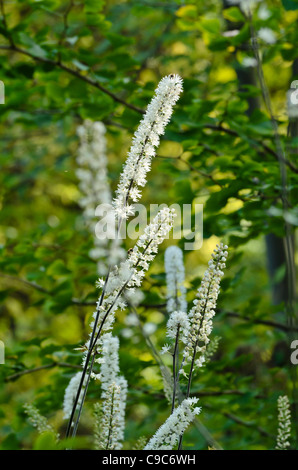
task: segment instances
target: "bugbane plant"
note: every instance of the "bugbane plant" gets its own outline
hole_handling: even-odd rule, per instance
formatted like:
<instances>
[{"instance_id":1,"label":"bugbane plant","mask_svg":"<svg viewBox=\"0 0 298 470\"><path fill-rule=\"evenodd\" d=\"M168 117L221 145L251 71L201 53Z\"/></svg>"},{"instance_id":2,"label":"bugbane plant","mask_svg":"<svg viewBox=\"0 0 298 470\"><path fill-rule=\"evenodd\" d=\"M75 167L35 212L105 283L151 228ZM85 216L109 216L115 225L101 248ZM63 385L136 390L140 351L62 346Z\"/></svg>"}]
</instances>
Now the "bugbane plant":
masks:
<instances>
[{"instance_id":1,"label":"bugbane plant","mask_svg":"<svg viewBox=\"0 0 298 470\"><path fill-rule=\"evenodd\" d=\"M181 337L183 342L187 339L189 330L189 322L187 314L186 289L184 284L185 282L185 275L182 250L176 246L169 246L165 252L165 266L167 290L167 310L170 315L167 325L167 336L170 338L175 340Z\"/></svg>"},{"instance_id":2,"label":"bugbane plant","mask_svg":"<svg viewBox=\"0 0 298 470\"><path fill-rule=\"evenodd\" d=\"M123 251L118 243L110 244L108 239L98 238L95 236L95 215L97 204L111 204L112 199L110 187L107 175L107 155L106 157L107 145L105 135L106 129L103 123L86 120L77 129L77 133L80 139L77 160L78 168L76 172L79 182L79 187L82 193L82 197L79 202L83 210L83 217L91 234L92 232L94 243L94 248L89 254L97 260L97 270L100 275L106 274L108 270L107 260L112 258L116 261L123 257ZM79 386L83 375L83 371L79 371L71 380L65 392L63 406L64 414L64 418L68 420L71 415ZM114 346L111 364L117 369L119 361L118 357L119 341L117 337L110 339L110 345ZM78 399L77 408L83 403L84 397L84 388L87 382L87 377L85 376L81 389L80 395ZM90 378L101 379L101 374L92 373ZM102 375L106 382L102 386L103 389L108 379L107 374ZM125 410L125 399L120 406ZM105 354L106 361L108 362L110 355ZM105 343L103 350L110 349ZM112 380L109 380L107 386L109 386ZM122 395L123 399L125 395L125 389ZM101 362L98 357L96 362Z\"/></svg>"},{"instance_id":3,"label":"bugbane plant","mask_svg":"<svg viewBox=\"0 0 298 470\"><path fill-rule=\"evenodd\" d=\"M120 246L118 239L111 242L108 237L101 237L95 236L98 222L95 216L97 207L105 205L107 211L111 209L112 195L108 178L107 163L108 163L107 154L106 130L105 125L101 122L93 122L87 119L76 129L80 140L76 161L78 165L76 172L79 181L79 186L82 196L79 201L79 203L83 210L82 214L89 231L93 236L94 248L90 250L89 254L93 259L97 261L97 270L100 275L106 275L108 268L108 264L107 260L112 260L116 264L124 255L124 251Z\"/></svg>"},{"instance_id":4,"label":"bugbane plant","mask_svg":"<svg viewBox=\"0 0 298 470\"><path fill-rule=\"evenodd\" d=\"M188 317L186 312L180 311L175 311L171 314L167 324L167 337L168 337L174 340L178 337L185 343L187 342L189 332L190 324Z\"/></svg>"},{"instance_id":5,"label":"bugbane plant","mask_svg":"<svg viewBox=\"0 0 298 470\"><path fill-rule=\"evenodd\" d=\"M140 187L145 186L147 180L146 176L151 167L151 163L152 159L155 155L155 150L160 141L160 137L164 132L165 128L169 121L173 111L173 107L176 103L182 91L182 79L177 75L170 75L163 78L156 89L154 98L148 106L145 114L133 138L133 142L131 147L120 178L120 182L118 186L113 204L118 219L125 219L134 214L134 208L130 201L137 202L140 198L141 194Z\"/></svg>"},{"instance_id":6,"label":"bugbane plant","mask_svg":"<svg viewBox=\"0 0 298 470\"><path fill-rule=\"evenodd\" d=\"M83 195L79 202L86 218L94 219L95 209L99 202L104 203L111 203L111 195L107 172L106 140L105 135L107 130L102 122L93 122L89 120L85 120L82 125L78 126L77 131L80 141L77 157L76 159L78 166L76 173L79 180L79 187Z\"/></svg>"},{"instance_id":7,"label":"bugbane plant","mask_svg":"<svg viewBox=\"0 0 298 470\"><path fill-rule=\"evenodd\" d=\"M230 5L238 5L244 13L250 13L257 5L262 0L227 0L227 3Z\"/></svg>"},{"instance_id":8,"label":"bugbane plant","mask_svg":"<svg viewBox=\"0 0 298 470\"><path fill-rule=\"evenodd\" d=\"M197 298L193 301L193 306L189 313L191 325L188 340L184 350L184 365L191 362L191 375L195 368L201 368L205 361L205 353L210 340L210 336L213 326L213 318L215 314L216 305L220 289L220 281L224 274L223 269L227 266L225 264L228 254L227 250L229 246L219 243L216 247L208 264L208 268L205 273L200 286L197 292Z\"/></svg>"},{"instance_id":9,"label":"bugbane plant","mask_svg":"<svg viewBox=\"0 0 298 470\"><path fill-rule=\"evenodd\" d=\"M124 296L125 292L133 293L133 289L140 286L146 272L157 253L159 244L166 238L173 225L174 211L167 208L161 210L147 227L128 256L126 260L115 266L110 265L107 274L104 279L99 279L98 285L102 289L93 316L94 320L91 325L92 329L89 338L85 346L85 353L83 359L83 370L68 424L66 435L69 436L74 424L73 435L75 436L90 378L97 374L92 370L96 362L96 357L102 345L101 334L112 329L116 311L126 307ZM119 233L122 221L135 212L129 202L131 198L133 202L138 201L141 194L139 188L145 185L147 173L150 169L151 161L159 141L160 135L164 133L165 127L170 119L174 105L177 101L182 90L182 79L176 75L170 75L162 79L133 139L133 143L123 170L113 203L115 214L115 220L118 220L118 233ZM82 400L78 410L75 424L74 419L86 375L87 379Z\"/></svg>"},{"instance_id":10,"label":"bugbane plant","mask_svg":"<svg viewBox=\"0 0 298 470\"><path fill-rule=\"evenodd\" d=\"M95 432L95 448L98 450L117 450L121 449L122 445L119 441L119 421L121 401L120 387L115 382L109 385L107 391L107 395L99 414L97 410L95 424L96 425Z\"/></svg>"},{"instance_id":11,"label":"bugbane plant","mask_svg":"<svg viewBox=\"0 0 298 470\"><path fill-rule=\"evenodd\" d=\"M177 375L174 380L174 396L181 371L187 377L185 370L185 366L190 363L187 386L186 399L190 394L192 378L195 368L201 368L209 357L208 356L207 348L210 341L210 336L213 326L213 318L215 314L216 305L220 289L220 283L221 279L224 274L223 269L227 266L225 264L228 254L227 250L228 246L221 243L216 245L216 247L212 254L212 257L208 264L208 268L205 273L200 286L197 292L197 298L193 301L193 306L189 313L190 323L190 328L189 333L183 353L183 359ZM181 450L183 435L181 432L178 449ZM173 405L175 398L173 395Z\"/></svg>"},{"instance_id":12,"label":"bugbane plant","mask_svg":"<svg viewBox=\"0 0 298 470\"><path fill-rule=\"evenodd\" d=\"M198 400L197 398L189 398L184 400L180 405L169 417L148 442L144 449L147 450L171 450L176 446L182 433L186 430L190 423L194 420L195 416L199 414L201 410L196 404Z\"/></svg>"}]
</instances>

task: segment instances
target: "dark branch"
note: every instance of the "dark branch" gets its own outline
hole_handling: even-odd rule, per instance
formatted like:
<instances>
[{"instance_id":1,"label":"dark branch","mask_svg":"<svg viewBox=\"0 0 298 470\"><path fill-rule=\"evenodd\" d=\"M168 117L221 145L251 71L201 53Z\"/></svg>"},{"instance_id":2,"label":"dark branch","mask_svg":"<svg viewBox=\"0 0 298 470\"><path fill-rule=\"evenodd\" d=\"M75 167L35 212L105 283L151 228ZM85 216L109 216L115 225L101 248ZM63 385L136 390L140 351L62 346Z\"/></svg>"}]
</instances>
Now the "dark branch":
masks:
<instances>
[{"instance_id":1,"label":"dark branch","mask_svg":"<svg viewBox=\"0 0 298 470\"><path fill-rule=\"evenodd\" d=\"M5 378L5 382L8 382L13 381L21 377L21 376L36 372L47 369L57 367L63 367L76 369L81 370L81 366L63 362L53 362L48 364L40 366L30 369L26 369L17 373L10 375Z\"/></svg>"},{"instance_id":2,"label":"dark branch","mask_svg":"<svg viewBox=\"0 0 298 470\"><path fill-rule=\"evenodd\" d=\"M35 61L48 64L59 68L81 80L96 88L111 97L115 101L127 107L140 114L144 114L143 110L127 102L104 87L98 82L94 80L87 76L83 75L77 70L71 68L64 64L59 61L55 61L50 59L34 55L28 51L19 47L14 44L9 45L11 46L0 46L0 50L7 50L20 53L29 57Z\"/></svg>"}]
</instances>

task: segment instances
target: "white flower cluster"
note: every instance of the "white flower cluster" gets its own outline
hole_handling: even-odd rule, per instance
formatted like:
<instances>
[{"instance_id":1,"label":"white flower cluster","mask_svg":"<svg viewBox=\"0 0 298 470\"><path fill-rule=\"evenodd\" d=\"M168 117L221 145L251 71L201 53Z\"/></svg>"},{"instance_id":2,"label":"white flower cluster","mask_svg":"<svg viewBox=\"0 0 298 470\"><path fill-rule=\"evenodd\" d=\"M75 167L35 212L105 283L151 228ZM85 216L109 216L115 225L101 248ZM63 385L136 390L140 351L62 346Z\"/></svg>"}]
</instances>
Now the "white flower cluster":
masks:
<instances>
[{"instance_id":1,"label":"white flower cluster","mask_svg":"<svg viewBox=\"0 0 298 470\"><path fill-rule=\"evenodd\" d=\"M147 440L145 436L141 436L135 443L133 447L132 446L132 450L143 450L143 449L145 446L147 442Z\"/></svg>"},{"instance_id":2,"label":"white flower cluster","mask_svg":"<svg viewBox=\"0 0 298 470\"><path fill-rule=\"evenodd\" d=\"M165 266L167 290L167 310L170 315L167 325L167 336L175 340L177 336L177 332L179 328L179 337L184 342L186 341L189 333L189 320L187 314L186 289L184 284L185 280L185 273L183 259L183 252L178 246L169 246L165 252ZM167 351L167 347L163 347L163 353Z\"/></svg>"},{"instance_id":3,"label":"white flower cluster","mask_svg":"<svg viewBox=\"0 0 298 470\"><path fill-rule=\"evenodd\" d=\"M205 365L212 359L213 355L217 352L219 345L220 339L222 339L218 336L215 336L209 343L204 355L205 357Z\"/></svg>"},{"instance_id":4,"label":"white flower cluster","mask_svg":"<svg viewBox=\"0 0 298 470\"><path fill-rule=\"evenodd\" d=\"M182 401L182 402L157 431L145 447L144 450L172 450L177 444L180 437L194 419L196 415L200 414L201 409L195 406L198 400L197 398L189 398Z\"/></svg>"},{"instance_id":5,"label":"white flower cluster","mask_svg":"<svg viewBox=\"0 0 298 470\"><path fill-rule=\"evenodd\" d=\"M24 406L25 411L28 416L30 423L37 429L39 433L50 432L51 432L55 434L57 441L59 438L59 434L56 433L54 429L48 422L47 418L46 418L40 414L39 410L33 405L28 403L27 402Z\"/></svg>"},{"instance_id":6,"label":"white flower cluster","mask_svg":"<svg viewBox=\"0 0 298 470\"><path fill-rule=\"evenodd\" d=\"M162 208L158 213L151 223L145 228L144 232L139 238L136 244L129 254L127 260L123 262L110 273L108 282L99 279L99 286L104 289L105 295L101 305L97 301L97 308L100 312L99 319L99 325L106 315L106 320L104 324L103 330L106 331L112 328L114 321L114 315L117 308L126 308L126 304L121 297L127 288L131 292L130 290L140 286L151 261L154 259L158 251L158 245L164 241L173 225L173 221L176 214L174 209ZM96 317L97 311L92 315ZM89 347L89 340L86 346Z\"/></svg>"},{"instance_id":7,"label":"white flower cluster","mask_svg":"<svg viewBox=\"0 0 298 470\"><path fill-rule=\"evenodd\" d=\"M271 11L270 11L265 3L262 3L259 8L258 11L258 18L265 21L266 20L272 15Z\"/></svg>"},{"instance_id":8,"label":"white flower cluster","mask_svg":"<svg viewBox=\"0 0 298 470\"><path fill-rule=\"evenodd\" d=\"M160 82L156 90L155 95L148 106L145 114L133 138L133 143L131 147L120 178L120 182L116 192L116 197L113 202L114 207L119 220L125 219L130 215L134 215L134 208L129 202L130 198L133 202L137 202L140 198L141 194L139 187L143 187L146 183L146 176L151 167L151 161L155 154L155 148L159 145L160 137L164 132L165 128L169 121L173 111L173 107L179 98L182 88L182 79L177 75L170 75L163 78Z\"/></svg>"},{"instance_id":9,"label":"white flower cluster","mask_svg":"<svg viewBox=\"0 0 298 470\"><path fill-rule=\"evenodd\" d=\"M166 274L167 294L167 309L169 314L176 310L179 310L185 312L187 311L186 293L186 289L184 284L185 280L185 273L183 259L183 252L179 247L175 246L171 246L166 249L165 254L165 270Z\"/></svg>"},{"instance_id":10,"label":"white flower cluster","mask_svg":"<svg viewBox=\"0 0 298 470\"><path fill-rule=\"evenodd\" d=\"M289 400L286 395L284 396L280 396L277 403L278 409L278 431L276 449L279 450L286 450L290 445L289 439L291 434L291 416Z\"/></svg>"},{"instance_id":11,"label":"white flower cluster","mask_svg":"<svg viewBox=\"0 0 298 470\"><path fill-rule=\"evenodd\" d=\"M263 27L258 30L257 34L259 38L260 39L266 43L270 45L275 44L276 42L276 37L275 32L271 29L267 27Z\"/></svg>"},{"instance_id":12,"label":"white flower cluster","mask_svg":"<svg viewBox=\"0 0 298 470\"><path fill-rule=\"evenodd\" d=\"M101 380L101 387L103 391L108 389L109 385L114 382L115 382L116 378L119 373L119 338L114 335L113 337L111 333L107 333L102 336L101 341L101 357L95 360L96 362L100 364L100 375L93 374L93 378Z\"/></svg>"},{"instance_id":13,"label":"white flower cluster","mask_svg":"<svg viewBox=\"0 0 298 470\"><path fill-rule=\"evenodd\" d=\"M240 9L245 13L249 13L261 0L228 0L228 3L231 5L239 5Z\"/></svg>"},{"instance_id":14,"label":"white flower cluster","mask_svg":"<svg viewBox=\"0 0 298 470\"><path fill-rule=\"evenodd\" d=\"M186 343L188 339L190 327L190 324L189 319L186 312L180 311L174 311L170 316L170 317L167 323L167 336L175 340L177 335L178 327L179 329L179 338L183 341L181 342Z\"/></svg>"},{"instance_id":15,"label":"white flower cluster","mask_svg":"<svg viewBox=\"0 0 298 470\"><path fill-rule=\"evenodd\" d=\"M298 117L298 110L297 101L296 90L298 90L294 88L290 88L287 93L287 107L288 115L290 120L296 120ZM294 83L295 85L295 80Z\"/></svg>"},{"instance_id":16,"label":"white flower cluster","mask_svg":"<svg viewBox=\"0 0 298 470\"><path fill-rule=\"evenodd\" d=\"M121 442L119 442L119 423L121 400L121 395L120 386L115 383L111 383L107 390L106 398L103 403L100 415L101 419L96 422L95 437L95 444L96 450L120 450L122 446Z\"/></svg>"},{"instance_id":17,"label":"white flower cluster","mask_svg":"<svg viewBox=\"0 0 298 470\"><path fill-rule=\"evenodd\" d=\"M68 419L70 417L77 393L82 376L82 372L80 371L73 376L68 385L65 391L63 404L64 418L64 419ZM82 388L78 402L77 407L78 408L82 399L84 392L84 387L82 387Z\"/></svg>"},{"instance_id":18,"label":"white flower cluster","mask_svg":"<svg viewBox=\"0 0 298 470\"><path fill-rule=\"evenodd\" d=\"M84 123L77 128L77 133L80 139L80 145L78 151L78 155L76 160L79 166L76 173L80 181L79 186L85 197L80 200L80 204L84 209L87 216L94 217L94 212L99 200L103 203L111 203L111 197L110 188L107 177L106 137L105 139L106 129L103 123L99 122L93 122L90 120L85 120Z\"/></svg>"},{"instance_id":19,"label":"white flower cluster","mask_svg":"<svg viewBox=\"0 0 298 470\"><path fill-rule=\"evenodd\" d=\"M114 433L113 444L113 449L120 449L124 438L125 420L125 413L127 393L127 380L122 376L120 376L119 361L119 341L118 337L113 337L111 333L105 333L101 339L102 348L101 350L102 356L98 362L101 363L99 379L100 377L102 392L101 397L103 400L103 411L105 408L109 410L109 415L111 419L106 421L104 416L101 425L103 436L108 435L109 433L107 427L112 426L111 430L109 431ZM114 407L110 408L114 401ZM112 394L114 398L112 400Z\"/></svg>"},{"instance_id":20,"label":"white flower cluster","mask_svg":"<svg viewBox=\"0 0 298 470\"><path fill-rule=\"evenodd\" d=\"M199 368L205 363L205 354L207 346L210 340L209 337L212 330L212 320L215 314L216 303L220 290L220 282L223 275L224 274L222 270L226 267L225 262L228 256L227 245L221 244L217 245L208 264L208 268L205 273L200 286L197 292L197 299L194 300L193 307L189 313L191 324L189 337L184 352L184 359L185 363L191 362L194 354L199 353L199 357L194 361L194 366Z\"/></svg>"},{"instance_id":21,"label":"white flower cluster","mask_svg":"<svg viewBox=\"0 0 298 470\"><path fill-rule=\"evenodd\" d=\"M144 293L139 289L131 289L125 292L125 299L126 299L128 303L134 307L139 306L144 299L145 297Z\"/></svg>"},{"instance_id":22,"label":"white flower cluster","mask_svg":"<svg viewBox=\"0 0 298 470\"><path fill-rule=\"evenodd\" d=\"M102 122L94 122L85 119L84 123L77 128L77 133L80 139L80 144L77 157L78 168L76 174L79 180L79 187L83 195L79 202L83 210L83 215L86 221L89 231L95 236L96 226L99 222L95 218L97 206L105 204L113 213L112 204L112 198L107 173L106 136L106 128ZM89 253L92 258L97 260L98 265L97 267L100 275L106 274L107 270L107 263L101 260L112 256L116 264L123 256L123 252L118 243L113 243L113 250L111 250L108 238L100 239L94 236L94 247Z\"/></svg>"},{"instance_id":23,"label":"white flower cluster","mask_svg":"<svg viewBox=\"0 0 298 470\"><path fill-rule=\"evenodd\" d=\"M176 210L166 207L161 209L150 224L145 229L143 234L139 238L136 244L129 254L127 262L127 268L133 271L130 282L128 283L128 287L132 287L140 285L145 273L149 268L150 263L155 257L158 251L158 246L165 240L173 226L174 218L176 216L175 211ZM135 268L141 268L138 270Z\"/></svg>"},{"instance_id":24,"label":"white flower cluster","mask_svg":"<svg viewBox=\"0 0 298 470\"><path fill-rule=\"evenodd\" d=\"M120 390L120 401L118 415L118 438L119 446L123 446L120 444L124 441L125 421L125 414L127 397L128 385L127 381L124 376L119 376L118 375L116 384L119 386Z\"/></svg>"}]
</instances>

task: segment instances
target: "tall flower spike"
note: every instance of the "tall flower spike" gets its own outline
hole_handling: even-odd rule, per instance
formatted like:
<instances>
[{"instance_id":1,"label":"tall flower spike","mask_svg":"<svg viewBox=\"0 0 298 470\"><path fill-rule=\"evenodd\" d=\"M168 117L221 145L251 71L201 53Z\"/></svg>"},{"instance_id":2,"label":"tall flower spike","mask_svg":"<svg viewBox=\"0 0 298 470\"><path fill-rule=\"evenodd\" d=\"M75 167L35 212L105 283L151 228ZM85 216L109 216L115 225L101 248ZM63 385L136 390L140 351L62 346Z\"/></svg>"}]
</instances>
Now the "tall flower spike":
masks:
<instances>
[{"instance_id":1,"label":"tall flower spike","mask_svg":"<svg viewBox=\"0 0 298 470\"><path fill-rule=\"evenodd\" d=\"M178 331L182 341L186 342L189 331L189 320L186 312L187 310L187 304L185 295L186 293L186 289L184 285L185 279L185 273L183 259L183 252L178 246L169 246L165 252L165 266L167 290L167 310L170 315L167 325L167 336L173 339L177 339Z\"/></svg>"},{"instance_id":2,"label":"tall flower spike","mask_svg":"<svg viewBox=\"0 0 298 470\"><path fill-rule=\"evenodd\" d=\"M173 111L173 107L176 103L182 91L182 79L177 75L170 75L163 78L160 82L155 92L155 95L148 106L145 114L133 138L133 143L128 154L116 193L116 197L113 202L116 214L119 220L125 219L134 214L134 208L129 201L137 202L140 198L141 194L139 187L143 187L146 183L146 176L151 166L151 161L155 154L155 148L159 145L160 137L164 132L165 128L169 121Z\"/></svg>"},{"instance_id":3,"label":"tall flower spike","mask_svg":"<svg viewBox=\"0 0 298 470\"><path fill-rule=\"evenodd\" d=\"M119 244L119 240L114 240L112 244L108 238L99 238L95 235L97 227L100 223L96 218L96 208L100 205L105 205L106 209L110 208L112 214L112 198L110 186L107 173L107 165L108 161L107 157L106 128L102 122L93 122L89 120L85 120L83 124L77 127L77 131L80 141L77 158L76 159L78 166L76 173L79 180L79 185L82 195L79 203L83 210L83 216L90 232L94 237L94 248L90 250L89 254L93 259L97 260L97 268L100 275L106 274L108 270L107 263L102 260L109 259L115 264L124 257L124 251Z\"/></svg>"},{"instance_id":4,"label":"tall flower spike","mask_svg":"<svg viewBox=\"0 0 298 470\"><path fill-rule=\"evenodd\" d=\"M41 434L45 432L50 432L54 434L55 434L56 440L58 440L60 435L56 433L54 429L48 422L47 418L46 418L40 414L39 410L33 405L28 403L27 402L24 406L25 411L28 416L30 422L38 431Z\"/></svg>"},{"instance_id":5,"label":"tall flower spike","mask_svg":"<svg viewBox=\"0 0 298 470\"><path fill-rule=\"evenodd\" d=\"M184 400L180 405L169 417L165 422L157 431L145 447L144 450L172 450L177 444L181 435L198 414L200 413L201 409L195 406L199 398L189 398Z\"/></svg>"},{"instance_id":6,"label":"tall flower spike","mask_svg":"<svg viewBox=\"0 0 298 470\"><path fill-rule=\"evenodd\" d=\"M107 333L102 336L102 357L100 361L101 365L99 377L101 384L102 392L101 397L103 400L103 407L109 409L111 402L111 386L112 388L112 392L115 393L115 404L118 406L114 406L110 416L114 423L117 423L117 432L115 440L117 443L116 449L121 448L124 439L125 419L125 415L127 392L127 381L123 376L119 376L120 371L119 366L119 341L118 337L113 337L111 333Z\"/></svg>"},{"instance_id":7,"label":"tall flower spike","mask_svg":"<svg viewBox=\"0 0 298 470\"><path fill-rule=\"evenodd\" d=\"M120 388L120 399L118 417L118 442L122 443L124 441L125 421L125 417L126 405L127 397L128 385L127 381L124 376L119 376L121 377L117 377L116 383Z\"/></svg>"},{"instance_id":8,"label":"tall flower spike","mask_svg":"<svg viewBox=\"0 0 298 470\"><path fill-rule=\"evenodd\" d=\"M291 434L291 416L289 400L286 395L278 397L278 404L277 402L278 410L278 429L276 449L279 450L287 450L290 445L289 439Z\"/></svg>"},{"instance_id":9,"label":"tall flower spike","mask_svg":"<svg viewBox=\"0 0 298 470\"><path fill-rule=\"evenodd\" d=\"M84 211L85 218L94 218L95 210L99 203L112 203L109 183L107 177L106 137L105 139L106 128L102 122L93 122L89 120L85 120L83 124L77 127L77 133L80 140L80 144L76 160L78 164L78 168L76 174L80 181L79 186L82 192L83 196L79 202Z\"/></svg>"},{"instance_id":10,"label":"tall flower spike","mask_svg":"<svg viewBox=\"0 0 298 470\"><path fill-rule=\"evenodd\" d=\"M120 386L115 383L111 383L108 388L106 398L103 404L99 419L96 419L95 439L96 449L99 450L121 450L122 444L119 440L119 417L121 398Z\"/></svg>"},{"instance_id":11,"label":"tall flower spike","mask_svg":"<svg viewBox=\"0 0 298 470\"><path fill-rule=\"evenodd\" d=\"M228 4L233 5L239 5L239 6L243 12L247 13L247 14L254 9L254 7L262 0L228 0Z\"/></svg>"},{"instance_id":12,"label":"tall flower spike","mask_svg":"<svg viewBox=\"0 0 298 470\"><path fill-rule=\"evenodd\" d=\"M207 346L210 340L209 337L212 330L212 320L215 314L215 310L218 296L220 291L220 282L223 275L223 269L226 267L225 262L228 255L227 246L222 244L217 245L212 255L212 259L208 262L209 266L205 273L202 281L197 293L197 298L193 303L194 305L189 314L191 321L191 326L188 340L184 352L184 363L191 362L199 352L199 358L193 363L194 367L201 367L205 361L205 354Z\"/></svg>"}]
</instances>

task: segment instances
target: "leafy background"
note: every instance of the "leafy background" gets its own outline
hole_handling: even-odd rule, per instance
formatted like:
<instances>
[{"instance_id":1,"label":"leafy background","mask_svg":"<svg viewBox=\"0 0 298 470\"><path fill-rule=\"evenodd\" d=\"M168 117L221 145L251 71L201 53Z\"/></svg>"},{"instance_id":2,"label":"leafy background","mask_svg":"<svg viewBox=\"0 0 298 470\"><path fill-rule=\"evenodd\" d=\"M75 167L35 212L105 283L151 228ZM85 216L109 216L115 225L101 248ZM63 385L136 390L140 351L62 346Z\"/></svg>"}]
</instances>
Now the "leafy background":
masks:
<instances>
[{"instance_id":1,"label":"leafy background","mask_svg":"<svg viewBox=\"0 0 298 470\"><path fill-rule=\"evenodd\" d=\"M296 201L297 189L297 118L288 119L287 92L292 81L298 78L297 31L298 4L296 0L269 0L261 3L267 5L269 16L262 19L260 3L253 9L253 29L270 28L276 36L275 44L258 42L265 82L278 128L278 137L263 96L264 84L256 67L243 67L243 57L253 57L250 24L238 7L218 0L202 1L99 1L18 0L1 2L0 45L0 78L5 84L6 102L0 106L1 162L0 339L5 342L6 361L0 368L0 440L2 449L45 448L48 443L39 441L23 410L24 403L33 401L63 437L65 424L61 410L65 388L80 364L81 356L75 349L85 340L96 296L96 263L87 256L94 240L84 226L78 202L80 195L75 174L78 143L76 128L85 118L103 121L107 127L110 183L114 190L134 132L159 80L166 74L178 73L184 78L184 91L159 149L141 203L204 203L204 241L201 250L184 252L189 302L193 300L213 248L220 239L230 246L230 257L220 296L213 334L221 337L219 349L212 361L193 381L192 395L200 397L202 430L194 426L186 433L185 448L202 449L219 445L225 449L271 449L275 447L277 419L276 401L279 395L287 393L292 400L293 428L297 427L295 379L297 368L290 363L291 341L298 337L293 311L294 227L297 223ZM125 312L118 315L115 330L121 342L120 365L129 385L125 449L131 448L140 436L150 437L170 413L158 365L140 330L126 326ZM145 299L138 312L143 323L156 330L149 337L158 351L165 342L166 322L163 252L169 241L164 243L143 284ZM92 405L100 395L97 383L92 385L79 432L85 439L83 446L92 448ZM280 163L278 142L286 149L286 160ZM281 168L287 172L287 187L282 183ZM284 248L285 239L292 250L289 257ZM296 448L294 428L291 447ZM284 189L287 203L280 198Z\"/></svg>"}]
</instances>

